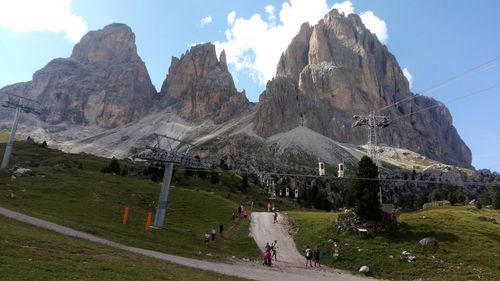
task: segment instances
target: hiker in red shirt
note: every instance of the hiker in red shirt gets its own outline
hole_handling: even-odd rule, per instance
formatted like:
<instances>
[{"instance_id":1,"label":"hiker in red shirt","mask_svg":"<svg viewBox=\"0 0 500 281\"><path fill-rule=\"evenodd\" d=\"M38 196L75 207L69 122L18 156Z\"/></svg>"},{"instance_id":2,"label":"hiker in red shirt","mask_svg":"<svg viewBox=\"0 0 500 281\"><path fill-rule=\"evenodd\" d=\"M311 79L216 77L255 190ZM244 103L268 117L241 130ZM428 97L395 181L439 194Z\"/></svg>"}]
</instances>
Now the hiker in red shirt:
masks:
<instances>
[{"instance_id":1,"label":"hiker in red shirt","mask_svg":"<svg viewBox=\"0 0 500 281\"><path fill-rule=\"evenodd\" d=\"M266 250L266 252L264 254L264 265L271 266L272 255L270 250Z\"/></svg>"}]
</instances>

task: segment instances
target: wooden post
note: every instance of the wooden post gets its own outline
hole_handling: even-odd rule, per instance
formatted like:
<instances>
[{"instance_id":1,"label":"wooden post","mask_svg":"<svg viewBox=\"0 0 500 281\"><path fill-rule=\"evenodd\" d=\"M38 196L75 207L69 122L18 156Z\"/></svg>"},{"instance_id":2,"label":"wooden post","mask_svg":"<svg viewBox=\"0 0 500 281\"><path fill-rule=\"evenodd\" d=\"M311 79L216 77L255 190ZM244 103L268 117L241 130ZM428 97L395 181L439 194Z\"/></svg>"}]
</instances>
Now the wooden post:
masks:
<instances>
[{"instance_id":1,"label":"wooden post","mask_svg":"<svg viewBox=\"0 0 500 281\"><path fill-rule=\"evenodd\" d=\"M128 221L129 213L129 209L130 208L126 207L125 210L123 217L123 225L126 225Z\"/></svg>"},{"instance_id":2,"label":"wooden post","mask_svg":"<svg viewBox=\"0 0 500 281\"><path fill-rule=\"evenodd\" d=\"M149 232L151 228L152 214L152 212L148 212L147 219L146 223L145 230Z\"/></svg>"}]
</instances>

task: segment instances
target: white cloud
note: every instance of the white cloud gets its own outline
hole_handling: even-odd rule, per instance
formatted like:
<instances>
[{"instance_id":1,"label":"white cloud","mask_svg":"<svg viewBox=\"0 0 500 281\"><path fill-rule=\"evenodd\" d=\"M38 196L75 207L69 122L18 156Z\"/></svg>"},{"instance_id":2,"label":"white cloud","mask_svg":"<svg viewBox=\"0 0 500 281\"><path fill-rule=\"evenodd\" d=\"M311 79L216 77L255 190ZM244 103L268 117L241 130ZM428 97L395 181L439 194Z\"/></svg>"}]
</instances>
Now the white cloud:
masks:
<instances>
[{"instance_id":1,"label":"white cloud","mask_svg":"<svg viewBox=\"0 0 500 281\"><path fill-rule=\"evenodd\" d=\"M236 15L236 12L234 11L232 11L228 14L227 19L227 23L230 25L234 24L235 19Z\"/></svg>"},{"instance_id":2,"label":"white cloud","mask_svg":"<svg viewBox=\"0 0 500 281\"><path fill-rule=\"evenodd\" d=\"M278 14L274 6L268 5L264 8L267 18L259 14L255 14L249 18L236 17L236 11L230 12L227 17L228 27L225 33L227 39L223 42L215 42L218 52L226 49L227 62L234 67L236 72L241 71L248 71L251 78L262 86L275 75L276 67L281 54L285 51L292 39L298 32L302 23L307 22L312 25L316 23L335 6L346 15L355 12L351 1L336 3L330 7L326 0L287 0L282 4ZM380 41L384 43L387 38L387 29L384 21L375 16L373 12L369 11L362 14L362 19L365 25L371 32L376 34Z\"/></svg>"},{"instance_id":3,"label":"white cloud","mask_svg":"<svg viewBox=\"0 0 500 281\"><path fill-rule=\"evenodd\" d=\"M6 27L15 33L45 32L60 33L64 33L67 39L74 43L78 42L87 30L87 24L81 16L74 15L71 10L71 0L53 0L49 1L31 0L2 0L0 3L0 26Z\"/></svg>"},{"instance_id":4,"label":"white cloud","mask_svg":"<svg viewBox=\"0 0 500 281\"><path fill-rule=\"evenodd\" d=\"M342 13L346 16L350 14L354 13L354 9L351 1L345 1L341 3L335 3L332 7L333 9L337 9L342 15Z\"/></svg>"},{"instance_id":5,"label":"white cloud","mask_svg":"<svg viewBox=\"0 0 500 281\"><path fill-rule=\"evenodd\" d=\"M360 17L363 23L370 31L376 35L380 42L384 43L385 44L388 38L388 33L386 23L375 15L372 11L368 11L361 14Z\"/></svg>"},{"instance_id":6,"label":"white cloud","mask_svg":"<svg viewBox=\"0 0 500 281\"><path fill-rule=\"evenodd\" d=\"M201 26L205 26L211 24L212 22L212 18L211 16L207 16L205 17L200 20Z\"/></svg>"},{"instance_id":7,"label":"white cloud","mask_svg":"<svg viewBox=\"0 0 500 281\"><path fill-rule=\"evenodd\" d=\"M403 73L407 80L408 80L410 89L412 89L413 85L413 77L409 70L407 68L403 68Z\"/></svg>"},{"instance_id":8,"label":"white cloud","mask_svg":"<svg viewBox=\"0 0 500 281\"><path fill-rule=\"evenodd\" d=\"M276 18L275 13L274 15L275 10L274 6L270 5L267 5L265 8L266 13L268 14L268 18L270 21L274 21Z\"/></svg>"}]
</instances>

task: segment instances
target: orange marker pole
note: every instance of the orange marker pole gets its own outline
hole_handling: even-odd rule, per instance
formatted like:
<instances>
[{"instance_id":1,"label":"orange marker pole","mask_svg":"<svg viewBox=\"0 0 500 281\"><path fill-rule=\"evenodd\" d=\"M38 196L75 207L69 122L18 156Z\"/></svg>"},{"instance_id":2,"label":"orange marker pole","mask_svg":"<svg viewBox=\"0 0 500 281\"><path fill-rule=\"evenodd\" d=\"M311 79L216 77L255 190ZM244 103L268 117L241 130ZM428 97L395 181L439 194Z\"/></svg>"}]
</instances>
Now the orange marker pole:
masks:
<instances>
[{"instance_id":1,"label":"orange marker pole","mask_svg":"<svg viewBox=\"0 0 500 281\"><path fill-rule=\"evenodd\" d=\"M126 207L125 210L123 217L123 225L126 225L128 221L129 213L129 209L130 208Z\"/></svg>"},{"instance_id":2,"label":"orange marker pole","mask_svg":"<svg viewBox=\"0 0 500 281\"><path fill-rule=\"evenodd\" d=\"M151 228L150 225L151 227L152 213L153 212L148 212L147 220L146 223L145 230L149 232Z\"/></svg>"}]
</instances>

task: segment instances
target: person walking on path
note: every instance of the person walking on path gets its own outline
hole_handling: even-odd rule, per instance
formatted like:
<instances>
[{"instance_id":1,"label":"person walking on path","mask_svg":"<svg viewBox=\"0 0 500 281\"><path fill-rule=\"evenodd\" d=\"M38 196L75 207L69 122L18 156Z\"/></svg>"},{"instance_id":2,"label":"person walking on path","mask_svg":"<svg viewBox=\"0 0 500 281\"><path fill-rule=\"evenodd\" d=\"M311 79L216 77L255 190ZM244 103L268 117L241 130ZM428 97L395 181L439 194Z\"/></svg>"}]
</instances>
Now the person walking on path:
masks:
<instances>
[{"instance_id":1,"label":"person walking on path","mask_svg":"<svg viewBox=\"0 0 500 281\"><path fill-rule=\"evenodd\" d=\"M312 265L313 252L311 248L310 248L308 244L306 247L305 253L306 263L306 268L308 264L309 262L310 267L314 267Z\"/></svg>"},{"instance_id":2,"label":"person walking on path","mask_svg":"<svg viewBox=\"0 0 500 281\"><path fill-rule=\"evenodd\" d=\"M216 229L217 228L213 227L212 232L212 240L215 240L216 234Z\"/></svg>"},{"instance_id":3,"label":"person walking on path","mask_svg":"<svg viewBox=\"0 0 500 281\"><path fill-rule=\"evenodd\" d=\"M265 251L268 252L266 251L271 251L271 247L268 242L267 242L265 246Z\"/></svg>"},{"instance_id":4,"label":"person walking on path","mask_svg":"<svg viewBox=\"0 0 500 281\"><path fill-rule=\"evenodd\" d=\"M271 266L272 256L271 258L271 253L270 251L266 251L264 254L264 265Z\"/></svg>"},{"instance_id":5,"label":"person walking on path","mask_svg":"<svg viewBox=\"0 0 500 281\"><path fill-rule=\"evenodd\" d=\"M274 224L275 223L279 222L277 221L278 215L276 211L275 211L273 215Z\"/></svg>"},{"instance_id":6,"label":"person walking on path","mask_svg":"<svg viewBox=\"0 0 500 281\"><path fill-rule=\"evenodd\" d=\"M204 241L206 246L208 246L209 240L210 240L210 236L207 230L204 235Z\"/></svg>"},{"instance_id":7,"label":"person walking on path","mask_svg":"<svg viewBox=\"0 0 500 281\"><path fill-rule=\"evenodd\" d=\"M277 241L276 239L272 244L271 246L272 254L272 258L274 257L275 260L277 260L277 252L278 248Z\"/></svg>"},{"instance_id":8,"label":"person walking on path","mask_svg":"<svg viewBox=\"0 0 500 281\"><path fill-rule=\"evenodd\" d=\"M320 251L318 247L316 247L316 248L313 255L314 257L314 266L317 267L315 266L321 267L320 262Z\"/></svg>"}]
</instances>

